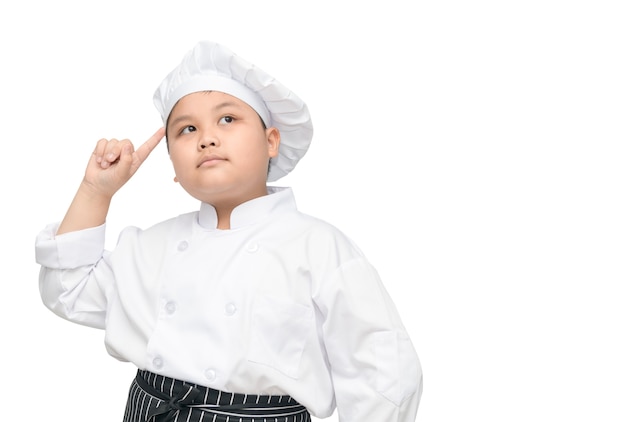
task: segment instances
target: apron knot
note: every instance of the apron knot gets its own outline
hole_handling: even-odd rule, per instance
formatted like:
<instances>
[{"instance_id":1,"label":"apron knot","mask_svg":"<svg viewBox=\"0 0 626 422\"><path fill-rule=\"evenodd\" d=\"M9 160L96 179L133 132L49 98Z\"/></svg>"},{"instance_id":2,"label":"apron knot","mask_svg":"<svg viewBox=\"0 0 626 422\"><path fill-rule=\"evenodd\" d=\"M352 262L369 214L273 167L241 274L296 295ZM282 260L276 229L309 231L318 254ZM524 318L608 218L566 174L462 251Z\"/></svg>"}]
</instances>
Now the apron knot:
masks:
<instances>
[{"instance_id":1,"label":"apron knot","mask_svg":"<svg viewBox=\"0 0 626 422\"><path fill-rule=\"evenodd\" d=\"M202 393L198 388L189 385L187 389L179 392L178 394L170 398L169 401L164 401L152 410L148 412L148 421L161 422L167 422L174 421L176 415L179 411L193 403L196 398Z\"/></svg>"}]
</instances>

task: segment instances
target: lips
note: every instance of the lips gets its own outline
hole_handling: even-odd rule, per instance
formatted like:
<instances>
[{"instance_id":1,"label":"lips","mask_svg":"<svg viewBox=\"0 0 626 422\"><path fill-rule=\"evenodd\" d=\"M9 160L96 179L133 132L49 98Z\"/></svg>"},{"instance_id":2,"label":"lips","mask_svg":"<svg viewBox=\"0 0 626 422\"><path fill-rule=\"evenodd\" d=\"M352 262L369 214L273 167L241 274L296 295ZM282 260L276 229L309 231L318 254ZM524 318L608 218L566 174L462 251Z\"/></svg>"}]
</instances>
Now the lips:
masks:
<instances>
[{"instance_id":1,"label":"lips","mask_svg":"<svg viewBox=\"0 0 626 422\"><path fill-rule=\"evenodd\" d=\"M218 155L214 154L208 154L210 155L203 156L199 162L197 166L197 168L210 166L225 160L224 158Z\"/></svg>"}]
</instances>

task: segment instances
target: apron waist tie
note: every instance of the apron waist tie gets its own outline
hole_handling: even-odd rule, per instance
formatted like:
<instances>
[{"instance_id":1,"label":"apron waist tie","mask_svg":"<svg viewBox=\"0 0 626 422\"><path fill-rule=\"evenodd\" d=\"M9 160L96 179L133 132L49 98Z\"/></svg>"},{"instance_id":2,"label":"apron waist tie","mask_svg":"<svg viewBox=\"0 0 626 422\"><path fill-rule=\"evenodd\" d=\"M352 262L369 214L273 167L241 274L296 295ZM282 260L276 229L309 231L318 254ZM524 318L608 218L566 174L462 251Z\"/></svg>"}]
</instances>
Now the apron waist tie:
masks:
<instances>
[{"instance_id":1,"label":"apron waist tie","mask_svg":"<svg viewBox=\"0 0 626 422\"><path fill-rule=\"evenodd\" d=\"M277 404L276 396L264 396L246 395L246 403L220 404L205 403L204 399L207 392L200 391L207 387L199 387L195 385L184 383L177 393L171 396L153 387L143 376L148 371L138 371L135 381L142 390L161 401L158 406L148 412L148 421L170 422L175 420L177 412L185 408L192 408L212 414L246 418L285 418L308 413L306 408L288 396L282 396ZM286 398L286 403L281 402Z\"/></svg>"}]
</instances>

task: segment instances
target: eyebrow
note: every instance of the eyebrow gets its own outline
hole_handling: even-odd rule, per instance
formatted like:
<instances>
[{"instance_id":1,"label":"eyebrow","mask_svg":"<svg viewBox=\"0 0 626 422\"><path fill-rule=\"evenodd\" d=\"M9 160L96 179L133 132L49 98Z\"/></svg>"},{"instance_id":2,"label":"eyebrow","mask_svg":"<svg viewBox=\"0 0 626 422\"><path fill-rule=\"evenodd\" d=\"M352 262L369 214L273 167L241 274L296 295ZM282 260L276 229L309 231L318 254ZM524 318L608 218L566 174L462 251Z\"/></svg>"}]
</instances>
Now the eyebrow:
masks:
<instances>
[{"instance_id":1,"label":"eyebrow","mask_svg":"<svg viewBox=\"0 0 626 422\"><path fill-rule=\"evenodd\" d=\"M229 107L233 107L240 108L239 104L232 101L224 101L212 107L212 111L217 112L221 110L222 109ZM185 114L175 118L175 119L168 123L168 127L170 125L174 125L182 121L189 119L191 119L191 115Z\"/></svg>"}]
</instances>

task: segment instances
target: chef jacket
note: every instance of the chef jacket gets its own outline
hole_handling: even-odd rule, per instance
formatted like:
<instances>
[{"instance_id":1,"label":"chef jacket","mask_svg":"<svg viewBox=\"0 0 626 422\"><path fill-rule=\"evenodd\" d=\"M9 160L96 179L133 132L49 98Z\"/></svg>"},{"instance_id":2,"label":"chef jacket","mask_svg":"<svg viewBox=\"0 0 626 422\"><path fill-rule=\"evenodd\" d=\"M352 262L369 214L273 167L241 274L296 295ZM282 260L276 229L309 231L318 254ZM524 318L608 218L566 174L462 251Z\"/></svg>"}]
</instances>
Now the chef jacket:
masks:
<instances>
[{"instance_id":1,"label":"chef jacket","mask_svg":"<svg viewBox=\"0 0 626 422\"><path fill-rule=\"evenodd\" d=\"M199 211L184 214L142 230L134 226L123 229L112 252L104 249L105 225L55 236L59 223L48 225L36 238L36 259L40 266L40 291L44 304L60 317L81 324L105 330L105 344L109 354L122 361L130 361L141 369L225 391L252 394L290 395L318 418L329 417L336 408L341 422L414 422L422 390L422 374L418 356L393 304L377 273L355 244L334 226L298 211L291 188L268 187L268 195L243 203L232 211L230 230L217 229L216 209L202 202Z\"/></svg>"}]
</instances>

